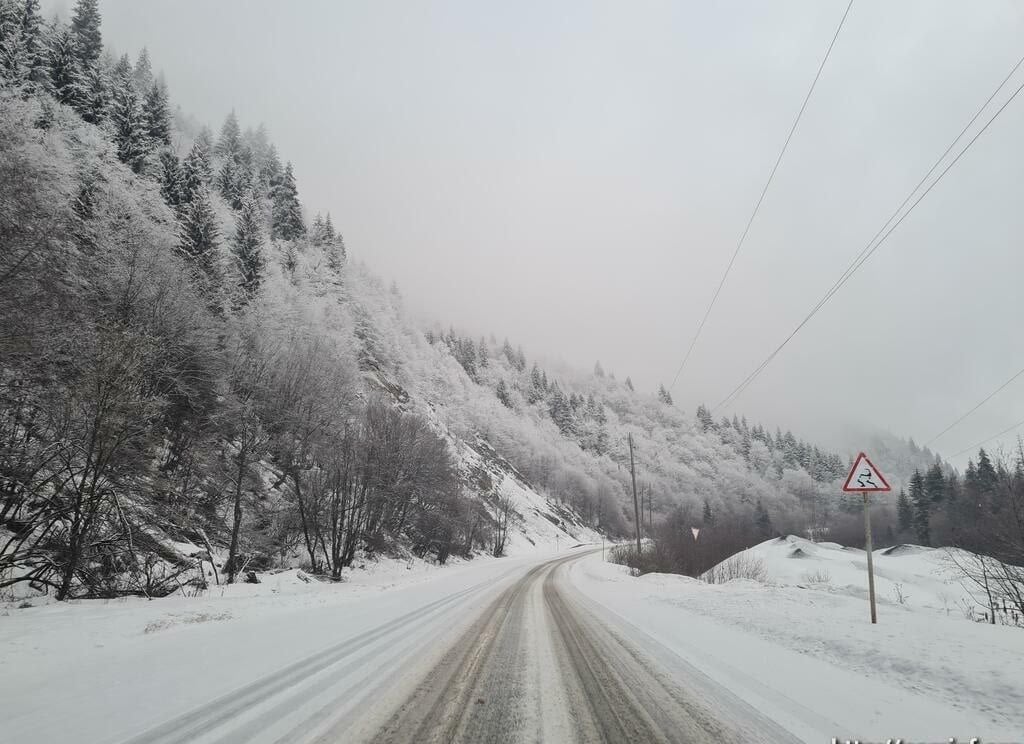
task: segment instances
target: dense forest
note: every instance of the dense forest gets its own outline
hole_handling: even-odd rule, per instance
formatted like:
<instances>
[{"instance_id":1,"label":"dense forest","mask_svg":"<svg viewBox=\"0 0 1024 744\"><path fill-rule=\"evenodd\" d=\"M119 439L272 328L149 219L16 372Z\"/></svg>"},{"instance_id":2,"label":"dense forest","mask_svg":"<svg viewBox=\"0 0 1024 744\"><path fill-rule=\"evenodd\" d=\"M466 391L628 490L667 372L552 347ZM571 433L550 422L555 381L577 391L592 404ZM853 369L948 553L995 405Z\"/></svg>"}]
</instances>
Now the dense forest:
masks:
<instances>
[{"instance_id":1,"label":"dense forest","mask_svg":"<svg viewBox=\"0 0 1024 744\"><path fill-rule=\"evenodd\" d=\"M536 493L551 505L542 516L563 529L592 529L614 537L635 531L626 436L634 440L646 532L704 526L708 543L729 551L783 532L808 533L854 544L862 539L858 507L838 495L850 458L738 416L716 420L704 405L688 416L664 387L650 395L598 365L586 373L546 366L506 340L418 324L404 311L401 295L353 258L331 214L309 216L303 208L294 167L277 150L264 126L246 127L231 112L215 134L178 111L146 51L115 58L104 49L97 1L77 0L71 18L43 21L37 0L0 0L0 590L30 587L61 599L136 594L155 596L291 564L336 579L361 555L402 551L439 561L485 551L500 556L528 509L514 493ZM908 492L877 503L875 517L882 540L984 544L1010 508L1009 492L1022 487L1022 463L993 463L983 451L962 478L930 451L900 442L878 457Z\"/></svg>"}]
</instances>

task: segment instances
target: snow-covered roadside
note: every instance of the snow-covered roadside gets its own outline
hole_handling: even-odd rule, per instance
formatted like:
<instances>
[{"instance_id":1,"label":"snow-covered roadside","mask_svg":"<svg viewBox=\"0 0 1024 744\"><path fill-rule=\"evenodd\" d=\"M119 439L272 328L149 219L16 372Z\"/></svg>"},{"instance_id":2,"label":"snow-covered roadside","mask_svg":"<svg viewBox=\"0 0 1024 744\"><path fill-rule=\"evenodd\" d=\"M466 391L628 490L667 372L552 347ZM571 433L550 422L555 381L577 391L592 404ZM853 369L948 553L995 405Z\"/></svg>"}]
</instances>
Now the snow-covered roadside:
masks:
<instances>
[{"instance_id":1,"label":"snow-covered roadside","mask_svg":"<svg viewBox=\"0 0 1024 744\"><path fill-rule=\"evenodd\" d=\"M292 571L265 577L262 585L239 585L198 598L74 602L0 612L0 740L22 742L117 741L268 676L299 660L315 656L347 640L393 625L389 636L365 643L366 652L375 651L374 664L358 665L331 684L352 691L348 697L362 696L390 662L396 664L429 636L447 631L516 577L551 554L540 552L528 557L477 560L442 568L393 562L349 574L350 581L340 584L305 584ZM61 700L59 716L54 715L53 700ZM439 598L457 598L439 607ZM310 685L321 684L311 674Z\"/></svg>"},{"instance_id":2,"label":"snow-covered roadside","mask_svg":"<svg viewBox=\"0 0 1024 744\"><path fill-rule=\"evenodd\" d=\"M972 735L988 741L1020 741L1024 729L1024 629L977 624L932 605L917 607L881 597L879 626L870 626L862 587L849 594L828 585L785 586L738 580L715 586L684 577L656 574L633 578L624 567L603 563L599 555L573 564L571 574L574 585L617 620L626 634L639 638L648 636L794 733L802 741L831 741L831 737L877 741L900 737L905 740L968 741ZM883 560L889 579L901 584L906 595L923 597L945 583L923 571L920 559L902 573ZM817 571L814 560L802 564L801 573ZM915 573L923 576L919 586L913 582ZM772 580L773 561L765 560Z\"/></svg>"}]
</instances>

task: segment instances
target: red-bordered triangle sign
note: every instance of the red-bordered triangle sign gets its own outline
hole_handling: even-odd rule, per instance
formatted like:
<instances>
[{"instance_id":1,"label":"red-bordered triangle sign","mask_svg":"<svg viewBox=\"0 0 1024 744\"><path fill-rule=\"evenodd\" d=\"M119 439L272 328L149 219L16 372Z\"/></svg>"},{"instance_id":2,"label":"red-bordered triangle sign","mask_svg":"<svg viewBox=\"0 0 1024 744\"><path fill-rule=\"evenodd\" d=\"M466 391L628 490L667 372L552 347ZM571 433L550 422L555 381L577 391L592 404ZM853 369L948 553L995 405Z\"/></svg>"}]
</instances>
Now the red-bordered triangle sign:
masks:
<instances>
[{"instance_id":1,"label":"red-bordered triangle sign","mask_svg":"<svg viewBox=\"0 0 1024 744\"><path fill-rule=\"evenodd\" d=\"M862 451L858 455L842 488L843 492L888 492L892 488L881 473Z\"/></svg>"}]
</instances>

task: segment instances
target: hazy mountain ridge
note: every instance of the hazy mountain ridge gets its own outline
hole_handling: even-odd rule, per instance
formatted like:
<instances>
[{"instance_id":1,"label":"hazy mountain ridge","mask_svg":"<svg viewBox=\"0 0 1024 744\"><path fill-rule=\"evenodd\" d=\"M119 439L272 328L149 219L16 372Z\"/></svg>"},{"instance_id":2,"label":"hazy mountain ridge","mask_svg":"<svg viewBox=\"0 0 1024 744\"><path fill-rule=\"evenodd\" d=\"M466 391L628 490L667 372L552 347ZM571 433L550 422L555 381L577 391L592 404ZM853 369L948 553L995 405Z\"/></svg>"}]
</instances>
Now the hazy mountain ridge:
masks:
<instances>
[{"instance_id":1,"label":"hazy mountain ridge","mask_svg":"<svg viewBox=\"0 0 1024 744\"><path fill-rule=\"evenodd\" d=\"M243 129L232 112L215 138L208 129L178 131L171 119L168 91L143 50L135 64L103 53L96 4L80 2L71 25L9 24L12 13L32 13L0 1L0 44L21 54L3 72L0 104L0 203L5 251L0 263L3 361L0 464L3 487L0 586L29 583L67 597L132 593L159 594L208 581L207 560L234 578L246 569L302 562L337 579L358 553L410 551L439 560L484 550L501 555L518 534L529 543L634 531L626 436L632 434L645 520L671 515L679 522L734 529L746 537L847 522L836 498L842 459L785 435L734 419L715 423L703 408L692 418L672 406L667 392L646 396L600 371L554 380L510 346L424 330L405 313L399 293L354 261L329 215L304 216L292 165L282 162L264 127Z\"/></svg>"}]
</instances>

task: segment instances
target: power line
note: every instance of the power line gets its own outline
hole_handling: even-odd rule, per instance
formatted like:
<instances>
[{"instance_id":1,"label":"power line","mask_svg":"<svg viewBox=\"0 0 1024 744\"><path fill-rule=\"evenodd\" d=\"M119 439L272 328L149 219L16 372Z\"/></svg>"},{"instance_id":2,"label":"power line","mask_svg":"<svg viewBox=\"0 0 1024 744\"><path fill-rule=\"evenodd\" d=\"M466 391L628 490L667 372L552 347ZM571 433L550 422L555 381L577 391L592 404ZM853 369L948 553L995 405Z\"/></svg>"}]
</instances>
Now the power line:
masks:
<instances>
[{"instance_id":1,"label":"power line","mask_svg":"<svg viewBox=\"0 0 1024 744\"><path fill-rule=\"evenodd\" d=\"M711 312L721 292L756 217L810 99L852 6L854 0L850 1L839 23L794 121L751 214L709 304L706 309L681 363L674 376L668 390L673 390L701 334Z\"/></svg>"},{"instance_id":2,"label":"power line","mask_svg":"<svg viewBox=\"0 0 1024 744\"><path fill-rule=\"evenodd\" d=\"M845 284L899 226L914 209L956 164L1024 88L1024 84L1018 87L963 148L895 222L893 220L913 197L930 175L952 149L1013 74L1024 62L1023 56L995 91L934 165L872 239L851 263L839 278L796 327L768 357L712 410L716 410L735 401L809 321Z\"/></svg>"},{"instance_id":3,"label":"power line","mask_svg":"<svg viewBox=\"0 0 1024 744\"><path fill-rule=\"evenodd\" d=\"M925 448L929 446L968 417L1012 383L1024 374L1024 367L1009 379L977 404L924 444Z\"/></svg>"},{"instance_id":4,"label":"power line","mask_svg":"<svg viewBox=\"0 0 1024 744\"><path fill-rule=\"evenodd\" d=\"M982 441L977 444L962 450L953 455L948 459L953 459L973 450L978 449L989 442L1002 436L1023 426L1024 426L1024 420L1020 421L997 434L990 437Z\"/></svg>"}]
</instances>

